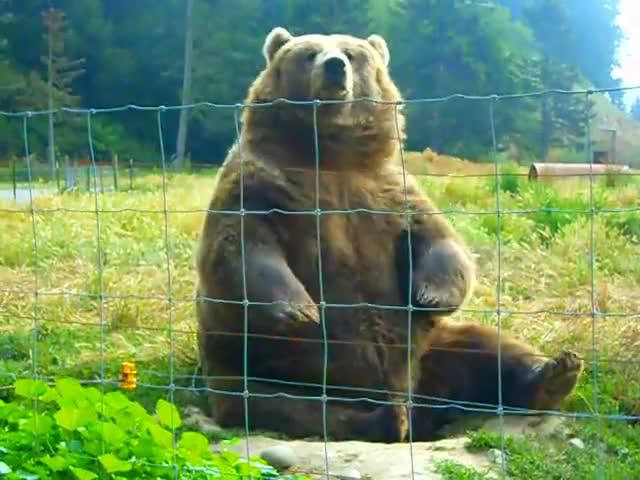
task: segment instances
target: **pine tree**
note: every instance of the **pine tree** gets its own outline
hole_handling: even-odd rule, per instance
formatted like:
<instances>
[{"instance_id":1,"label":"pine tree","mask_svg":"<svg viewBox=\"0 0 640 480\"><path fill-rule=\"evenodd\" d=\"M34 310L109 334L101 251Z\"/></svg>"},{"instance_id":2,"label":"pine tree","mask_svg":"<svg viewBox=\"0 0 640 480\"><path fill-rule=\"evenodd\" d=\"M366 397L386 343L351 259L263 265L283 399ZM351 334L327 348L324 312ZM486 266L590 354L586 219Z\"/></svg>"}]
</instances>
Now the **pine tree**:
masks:
<instances>
[{"instance_id":1,"label":"pine tree","mask_svg":"<svg viewBox=\"0 0 640 480\"><path fill-rule=\"evenodd\" d=\"M7 7L8 3L7 0L0 0L0 27L3 27L0 30L0 105L6 105L6 102L14 95L18 88L22 87L23 83L20 76L11 65L8 53L8 42L6 38L2 33L4 29L13 19L12 15L8 12Z\"/></svg>"},{"instance_id":2,"label":"pine tree","mask_svg":"<svg viewBox=\"0 0 640 480\"><path fill-rule=\"evenodd\" d=\"M573 40L572 33L569 24L569 15L565 4L560 0L538 0L530 2L523 12L532 28L540 51L537 62L539 67L538 73L542 88L546 90L573 90L581 79L579 70L571 64L565 46ZM592 113L593 104L578 95L545 94L541 100L540 113L541 117L540 138L540 159L545 162L552 146L573 147L584 134L587 120Z\"/></svg>"},{"instance_id":3,"label":"pine tree","mask_svg":"<svg viewBox=\"0 0 640 480\"><path fill-rule=\"evenodd\" d=\"M15 69L10 60L8 49L8 40L3 34L6 28L14 19L8 10L8 2L5 0L0 0L0 109L5 110L14 110L15 99L18 94L20 89L24 87L24 79ZM0 154L5 155L21 151L21 144L18 124L5 116L0 116Z\"/></svg>"},{"instance_id":4,"label":"pine tree","mask_svg":"<svg viewBox=\"0 0 640 480\"><path fill-rule=\"evenodd\" d=\"M51 177L55 177L55 144L54 131L55 115L53 110L62 106L74 106L79 103L80 97L73 94L71 83L78 77L84 73L82 66L86 60L80 59L70 61L64 56L65 48L66 21L64 12L58 9L50 8L42 14L45 27L44 39L47 50L47 55L41 57L41 61L46 67L46 107L49 112L48 117L48 143L47 154ZM31 86L37 89L39 81L37 76L31 75ZM42 108L42 104L37 106Z\"/></svg>"}]
</instances>

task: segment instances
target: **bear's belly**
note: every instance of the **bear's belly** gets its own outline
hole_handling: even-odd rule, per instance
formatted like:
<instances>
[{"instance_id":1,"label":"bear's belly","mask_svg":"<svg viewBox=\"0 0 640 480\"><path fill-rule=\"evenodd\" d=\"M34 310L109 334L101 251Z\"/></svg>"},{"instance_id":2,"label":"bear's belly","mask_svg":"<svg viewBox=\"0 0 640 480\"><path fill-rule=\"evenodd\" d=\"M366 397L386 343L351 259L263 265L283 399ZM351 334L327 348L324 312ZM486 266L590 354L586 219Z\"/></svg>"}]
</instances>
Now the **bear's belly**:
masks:
<instances>
[{"instance_id":1,"label":"bear's belly","mask_svg":"<svg viewBox=\"0 0 640 480\"><path fill-rule=\"evenodd\" d=\"M325 302L324 318L326 330L317 326L305 330L305 336L311 337L311 341L291 341L285 348L288 353L261 363L256 359L260 374L298 382L302 378L311 383L323 383L325 352L327 356L327 383L339 387L387 390L390 370L398 369L397 377L402 378L406 368L408 327L407 299L401 297L396 266L396 249L404 225L401 217L356 212L331 214L321 217L320 228L321 257L318 253L318 238L315 218L310 216L292 218L286 228L294 233L284 247L290 267L308 291L315 303ZM302 358L306 360L294 366L290 358ZM264 351L273 351L271 346L264 345Z\"/></svg>"},{"instance_id":2,"label":"bear's belly","mask_svg":"<svg viewBox=\"0 0 640 480\"><path fill-rule=\"evenodd\" d=\"M324 379L344 396L363 396L363 390L405 390L409 317L406 307L408 301L401 292L397 262L398 251L406 225L405 216L373 212L378 211L402 211L404 198L386 182L369 181L363 176L356 182L352 179L335 179L322 183L320 229L315 215L274 215L273 222L290 268L304 286L315 303L325 302L323 325L310 324L292 328L290 341L255 338L249 340L250 368L254 376L296 382L306 382L313 385L322 385ZM313 194L315 186L301 177L291 184L290 198L295 199L295 205L279 205L285 211L314 211ZM414 311L413 319L419 321Z\"/></svg>"}]
</instances>

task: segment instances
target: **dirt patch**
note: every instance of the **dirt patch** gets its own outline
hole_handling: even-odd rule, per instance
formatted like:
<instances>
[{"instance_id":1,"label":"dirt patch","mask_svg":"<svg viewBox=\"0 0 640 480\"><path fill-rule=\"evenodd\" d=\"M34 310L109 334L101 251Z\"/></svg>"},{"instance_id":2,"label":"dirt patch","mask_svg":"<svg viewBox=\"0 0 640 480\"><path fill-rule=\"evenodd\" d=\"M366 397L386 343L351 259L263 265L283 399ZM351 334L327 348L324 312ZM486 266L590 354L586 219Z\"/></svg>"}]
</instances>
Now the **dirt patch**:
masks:
<instances>
[{"instance_id":1,"label":"dirt patch","mask_svg":"<svg viewBox=\"0 0 640 480\"><path fill-rule=\"evenodd\" d=\"M306 475L314 479L327 478L327 466L330 479L404 480L409 479L419 480L442 479L441 475L437 473L437 465L443 461L452 461L473 469L498 472L501 463L496 460L496 451L476 453L469 452L466 448L468 437L463 433L471 424L466 425L460 424L455 428L459 431L451 430L451 438L435 442L384 444L351 441L343 442L331 442L298 440L288 441L262 436L250 436L248 444L249 456L262 456L264 451L279 446L281 451L289 449L292 466L281 471L288 474L295 473ZM518 437L529 434L535 434L544 436L559 435L566 435L564 424L560 417L512 417L504 419L503 430L507 436ZM247 441L244 439L228 448L243 456L247 455ZM500 423L498 419L492 419L481 424L485 429L491 431L500 431ZM213 445L214 450L218 450L219 446Z\"/></svg>"}]
</instances>

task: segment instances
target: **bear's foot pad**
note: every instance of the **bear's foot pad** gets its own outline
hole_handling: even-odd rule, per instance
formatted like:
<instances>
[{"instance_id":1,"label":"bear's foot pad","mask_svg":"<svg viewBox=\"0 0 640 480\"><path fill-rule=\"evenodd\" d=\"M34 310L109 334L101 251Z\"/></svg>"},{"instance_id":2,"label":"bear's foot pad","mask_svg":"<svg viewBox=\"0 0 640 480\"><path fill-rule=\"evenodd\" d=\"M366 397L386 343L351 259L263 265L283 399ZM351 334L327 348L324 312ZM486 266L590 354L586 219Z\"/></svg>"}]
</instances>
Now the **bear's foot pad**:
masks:
<instances>
[{"instance_id":1,"label":"bear's foot pad","mask_svg":"<svg viewBox=\"0 0 640 480\"><path fill-rule=\"evenodd\" d=\"M576 385L584 366L583 360L579 357L577 353L570 351L565 351L545 363L542 367L540 374L540 385L536 397L535 408L549 408L559 402L565 397L569 395Z\"/></svg>"}]
</instances>

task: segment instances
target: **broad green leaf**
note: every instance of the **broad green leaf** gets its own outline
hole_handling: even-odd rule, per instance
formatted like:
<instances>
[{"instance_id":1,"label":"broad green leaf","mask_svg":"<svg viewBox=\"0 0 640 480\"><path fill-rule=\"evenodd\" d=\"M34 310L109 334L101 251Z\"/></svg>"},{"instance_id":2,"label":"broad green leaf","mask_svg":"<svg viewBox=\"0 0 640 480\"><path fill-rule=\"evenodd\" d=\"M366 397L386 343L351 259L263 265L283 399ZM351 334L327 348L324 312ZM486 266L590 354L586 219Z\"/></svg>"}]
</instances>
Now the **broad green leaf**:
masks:
<instances>
[{"instance_id":1,"label":"broad green leaf","mask_svg":"<svg viewBox=\"0 0 640 480\"><path fill-rule=\"evenodd\" d=\"M179 412L175 406L171 403L163 399L158 399L156 406L156 410L158 418L161 424L167 427L172 429L176 429L180 427L182 423Z\"/></svg>"},{"instance_id":2,"label":"broad green leaf","mask_svg":"<svg viewBox=\"0 0 640 480\"><path fill-rule=\"evenodd\" d=\"M85 392L82 387L82 386L78 380L71 378L60 378L56 380L56 389L59 395L58 404L61 406L67 406L78 405L78 403L86 398Z\"/></svg>"},{"instance_id":3,"label":"broad green leaf","mask_svg":"<svg viewBox=\"0 0 640 480\"><path fill-rule=\"evenodd\" d=\"M87 387L85 388L84 389L84 393L86 397L89 401L93 403L97 403L101 406L103 402L103 397L102 392L98 389L94 387Z\"/></svg>"},{"instance_id":4,"label":"broad green leaf","mask_svg":"<svg viewBox=\"0 0 640 480\"><path fill-rule=\"evenodd\" d=\"M185 432L178 443L178 447L187 449L192 451L196 451L200 452L209 451L209 443L207 438L203 434L196 432Z\"/></svg>"},{"instance_id":5,"label":"broad green leaf","mask_svg":"<svg viewBox=\"0 0 640 480\"><path fill-rule=\"evenodd\" d=\"M20 424L19 429L25 431L36 433L40 435L46 435L50 433L54 425L54 423L50 416L46 416L41 414L41 415L30 417L32 418L24 419Z\"/></svg>"},{"instance_id":6,"label":"broad green leaf","mask_svg":"<svg viewBox=\"0 0 640 480\"><path fill-rule=\"evenodd\" d=\"M106 394L104 398L105 415L112 419L116 419L126 411L130 407L131 402L122 392L118 391L114 391Z\"/></svg>"},{"instance_id":7,"label":"broad green leaf","mask_svg":"<svg viewBox=\"0 0 640 480\"><path fill-rule=\"evenodd\" d=\"M68 377L64 377L62 378L57 378L55 381L56 388L63 397L70 394L76 394L80 393L83 389L82 385L77 379Z\"/></svg>"},{"instance_id":8,"label":"broad green leaf","mask_svg":"<svg viewBox=\"0 0 640 480\"><path fill-rule=\"evenodd\" d=\"M57 425L70 431L74 431L81 426L83 426L83 415L81 411L77 409L67 406L63 406L59 411L55 413L54 417L56 421Z\"/></svg>"},{"instance_id":9,"label":"broad green leaf","mask_svg":"<svg viewBox=\"0 0 640 480\"><path fill-rule=\"evenodd\" d=\"M242 478L253 476L255 478L262 478L263 468L251 462L247 462L243 459L235 464L236 471L241 474ZM274 469L271 467L272 471Z\"/></svg>"},{"instance_id":10,"label":"broad green leaf","mask_svg":"<svg viewBox=\"0 0 640 480\"><path fill-rule=\"evenodd\" d=\"M108 473L121 472L128 471L132 469L132 464L129 462L121 460L111 453L107 453L98 457L99 461L107 472Z\"/></svg>"},{"instance_id":11,"label":"broad green leaf","mask_svg":"<svg viewBox=\"0 0 640 480\"><path fill-rule=\"evenodd\" d=\"M126 438L125 433L118 426L113 423L109 422L102 422L102 427L98 423L97 428L101 428L101 432L104 436L105 442L112 446L119 446Z\"/></svg>"},{"instance_id":12,"label":"broad green leaf","mask_svg":"<svg viewBox=\"0 0 640 480\"><path fill-rule=\"evenodd\" d=\"M5 420L11 423L19 423L24 417L27 412L27 414L31 411L20 408L19 404L11 402L0 407L0 420Z\"/></svg>"},{"instance_id":13,"label":"broad green leaf","mask_svg":"<svg viewBox=\"0 0 640 480\"><path fill-rule=\"evenodd\" d=\"M148 461L155 461L157 456L157 452L162 451L156 447L154 441L149 434L145 433L138 438L132 441L131 451L134 457L146 459L144 460ZM158 460L162 462L162 459Z\"/></svg>"},{"instance_id":14,"label":"broad green leaf","mask_svg":"<svg viewBox=\"0 0 640 480\"><path fill-rule=\"evenodd\" d=\"M224 450L221 452L221 456L226 459L225 460L231 464L234 464L242 459L242 457L236 453L230 450Z\"/></svg>"},{"instance_id":15,"label":"broad green leaf","mask_svg":"<svg viewBox=\"0 0 640 480\"><path fill-rule=\"evenodd\" d=\"M97 478L99 477L94 473L90 471L81 468L75 467L71 467L71 470L78 480L93 480Z\"/></svg>"},{"instance_id":16,"label":"broad green leaf","mask_svg":"<svg viewBox=\"0 0 640 480\"><path fill-rule=\"evenodd\" d=\"M43 457L39 460L43 463L48 466L51 470L55 472L64 470L68 465L67 461L64 457L57 455L59 456L48 457L50 456Z\"/></svg>"},{"instance_id":17,"label":"broad green leaf","mask_svg":"<svg viewBox=\"0 0 640 480\"><path fill-rule=\"evenodd\" d=\"M150 434L157 446L163 449L173 449L173 435L171 431L166 430L159 426L155 424L149 424L148 429Z\"/></svg>"},{"instance_id":18,"label":"broad green leaf","mask_svg":"<svg viewBox=\"0 0 640 480\"><path fill-rule=\"evenodd\" d=\"M4 462L0 461L0 473L1 475L5 475L11 472L12 471L10 467L6 464Z\"/></svg>"},{"instance_id":19,"label":"broad green leaf","mask_svg":"<svg viewBox=\"0 0 640 480\"><path fill-rule=\"evenodd\" d=\"M59 395L56 389L54 388L48 388L48 389L45 394L40 397L39 400L40 402L47 403L51 402L56 401L59 399Z\"/></svg>"},{"instance_id":20,"label":"broad green leaf","mask_svg":"<svg viewBox=\"0 0 640 480\"><path fill-rule=\"evenodd\" d=\"M79 453L82 452L83 448L82 442L78 440L73 440L68 443L68 444L65 442L61 442L60 444L62 448L67 449L71 452L75 453Z\"/></svg>"},{"instance_id":21,"label":"broad green leaf","mask_svg":"<svg viewBox=\"0 0 640 480\"><path fill-rule=\"evenodd\" d=\"M126 431L133 429L139 429L143 430L147 425L153 424L157 424L153 416L148 413L143 406L135 402L130 402L127 408L119 411L112 415L111 416L119 427Z\"/></svg>"},{"instance_id":22,"label":"broad green leaf","mask_svg":"<svg viewBox=\"0 0 640 480\"><path fill-rule=\"evenodd\" d=\"M208 439L203 435L196 432L185 432L178 443L178 454L187 461L192 464L199 464L205 455L209 456L210 452Z\"/></svg>"},{"instance_id":23,"label":"broad green leaf","mask_svg":"<svg viewBox=\"0 0 640 480\"><path fill-rule=\"evenodd\" d=\"M103 452L104 443L100 439L96 438L88 439L84 442L83 449L83 454L91 456L96 457L102 454Z\"/></svg>"},{"instance_id":24,"label":"broad green leaf","mask_svg":"<svg viewBox=\"0 0 640 480\"><path fill-rule=\"evenodd\" d=\"M154 423L154 419L152 415L150 415L144 407L138 403L132 402L127 410L137 424L144 425L150 423Z\"/></svg>"},{"instance_id":25,"label":"broad green leaf","mask_svg":"<svg viewBox=\"0 0 640 480\"><path fill-rule=\"evenodd\" d=\"M42 380L28 379L18 379L15 383L15 394L22 397L29 399L34 399L39 397L47 393L50 388Z\"/></svg>"}]
</instances>

